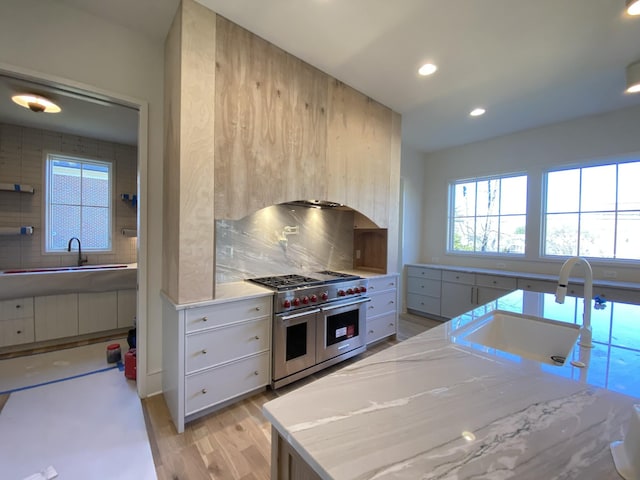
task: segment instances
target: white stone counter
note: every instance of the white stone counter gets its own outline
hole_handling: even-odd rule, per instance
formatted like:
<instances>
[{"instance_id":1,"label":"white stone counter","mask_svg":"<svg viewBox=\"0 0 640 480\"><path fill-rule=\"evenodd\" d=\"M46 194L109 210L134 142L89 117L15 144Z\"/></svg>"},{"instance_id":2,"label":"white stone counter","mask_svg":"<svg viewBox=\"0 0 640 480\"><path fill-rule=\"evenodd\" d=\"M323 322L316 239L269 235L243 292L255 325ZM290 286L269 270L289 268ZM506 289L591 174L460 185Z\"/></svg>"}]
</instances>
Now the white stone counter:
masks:
<instances>
[{"instance_id":1,"label":"white stone counter","mask_svg":"<svg viewBox=\"0 0 640 480\"><path fill-rule=\"evenodd\" d=\"M546 365L484 347L457 344L452 341L452 331L473 321L490 310L501 309L572 322L582 316L582 300L568 297L564 305L555 304L553 295L516 291L484 306L324 377L265 404L263 412L279 433L323 479L550 479L555 478L618 479L608 444L624 437L633 405L640 395L640 306L608 303L605 309L592 311L595 349L577 347L563 367ZM569 360L586 359L587 369L570 366Z\"/></svg>"},{"instance_id":2,"label":"white stone counter","mask_svg":"<svg viewBox=\"0 0 640 480\"><path fill-rule=\"evenodd\" d=\"M0 300L46 295L63 294L81 292L98 292L129 289L137 289L137 263L132 264L106 265L86 265L82 267L65 267L24 270L10 270L0 272Z\"/></svg>"},{"instance_id":3,"label":"white stone counter","mask_svg":"<svg viewBox=\"0 0 640 480\"><path fill-rule=\"evenodd\" d=\"M163 296L178 310L201 307L205 306L212 305L238 300L266 296L273 296L274 291L272 290L247 281L241 281L237 282L233 282L217 284L215 288L215 298L210 300L176 305L163 291Z\"/></svg>"}]
</instances>

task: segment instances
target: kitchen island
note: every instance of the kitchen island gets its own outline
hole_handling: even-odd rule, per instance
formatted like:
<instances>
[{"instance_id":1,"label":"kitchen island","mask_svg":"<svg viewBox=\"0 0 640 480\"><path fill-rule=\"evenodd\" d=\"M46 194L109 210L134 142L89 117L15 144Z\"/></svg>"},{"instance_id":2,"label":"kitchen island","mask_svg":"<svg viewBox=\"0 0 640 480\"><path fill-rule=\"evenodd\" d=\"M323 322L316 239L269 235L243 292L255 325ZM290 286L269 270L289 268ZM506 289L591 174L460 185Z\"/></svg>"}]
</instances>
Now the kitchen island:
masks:
<instances>
[{"instance_id":1,"label":"kitchen island","mask_svg":"<svg viewBox=\"0 0 640 480\"><path fill-rule=\"evenodd\" d=\"M640 306L608 303L605 308L591 311L595 348L587 349L576 346L563 366L548 365L479 345L456 343L456 333L492 310L499 309L565 321L582 323L582 299L568 298L564 305L555 304L553 295L518 290L410 339L360 361L265 404L264 413L272 425L272 478L373 479L460 479L485 478L550 479L554 478L619 479L608 444L625 436L634 403L640 403ZM570 364L583 361L584 369Z\"/></svg>"}]
</instances>

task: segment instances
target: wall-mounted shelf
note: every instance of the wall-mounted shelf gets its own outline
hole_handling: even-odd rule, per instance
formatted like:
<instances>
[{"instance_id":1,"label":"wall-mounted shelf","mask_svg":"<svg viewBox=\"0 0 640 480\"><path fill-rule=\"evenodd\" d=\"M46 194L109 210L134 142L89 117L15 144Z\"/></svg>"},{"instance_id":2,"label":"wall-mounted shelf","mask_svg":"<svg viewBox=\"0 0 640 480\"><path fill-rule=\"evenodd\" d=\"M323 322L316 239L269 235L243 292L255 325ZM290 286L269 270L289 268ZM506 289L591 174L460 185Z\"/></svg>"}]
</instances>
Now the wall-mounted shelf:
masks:
<instances>
[{"instance_id":1,"label":"wall-mounted shelf","mask_svg":"<svg viewBox=\"0 0 640 480\"><path fill-rule=\"evenodd\" d=\"M23 235L33 235L34 230L34 226L21 226L17 227L0 227L0 235L4 236Z\"/></svg>"},{"instance_id":2,"label":"wall-mounted shelf","mask_svg":"<svg viewBox=\"0 0 640 480\"><path fill-rule=\"evenodd\" d=\"M121 196L121 200L125 201L129 203L134 207L137 206L137 195L132 193L124 193L119 196Z\"/></svg>"},{"instance_id":3,"label":"wall-mounted shelf","mask_svg":"<svg viewBox=\"0 0 640 480\"><path fill-rule=\"evenodd\" d=\"M25 184L0 183L0 191L8 191L26 193L34 193L34 189L33 186Z\"/></svg>"}]
</instances>

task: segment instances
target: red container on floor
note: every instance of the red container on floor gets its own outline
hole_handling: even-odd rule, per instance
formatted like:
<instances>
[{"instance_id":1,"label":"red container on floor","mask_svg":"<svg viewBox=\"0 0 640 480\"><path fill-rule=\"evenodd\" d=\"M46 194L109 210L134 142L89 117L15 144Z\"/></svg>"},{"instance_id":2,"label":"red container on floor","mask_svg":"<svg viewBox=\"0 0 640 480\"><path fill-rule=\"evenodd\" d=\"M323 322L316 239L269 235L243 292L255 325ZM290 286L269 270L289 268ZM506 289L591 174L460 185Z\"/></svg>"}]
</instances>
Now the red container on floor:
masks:
<instances>
[{"instance_id":1,"label":"red container on floor","mask_svg":"<svg viewBox=\"0 0 640 480\"><path fill-rule=\"evenodd\" d=\"M123 356L125 357L124 362L125 370L124 368L125 377L132 380L136 380L136 349L131 349Z\"/></svg>"}]
</instances>

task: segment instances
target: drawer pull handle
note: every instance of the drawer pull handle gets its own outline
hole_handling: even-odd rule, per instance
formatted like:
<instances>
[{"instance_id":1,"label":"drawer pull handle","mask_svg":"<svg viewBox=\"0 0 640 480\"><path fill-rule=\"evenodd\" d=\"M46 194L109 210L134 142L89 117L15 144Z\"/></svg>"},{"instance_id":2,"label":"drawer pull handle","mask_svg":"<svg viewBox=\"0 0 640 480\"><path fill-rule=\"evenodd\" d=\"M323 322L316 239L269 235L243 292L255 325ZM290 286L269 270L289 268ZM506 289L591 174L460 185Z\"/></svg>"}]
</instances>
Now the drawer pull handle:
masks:
<instances>
[{"instance_id":1,"label":"drawer pull handle","mask_svg":"<svg viewBox=\"0 0 640 480\"><path fill-rule=\"evenodd\" d=\"M19 309L20 307L21 309L21 305L18 304L18 306L17 304L15 308Z\"/></svg>"},{"instance_id":2,"label":"drawer pull handle","mask_svg":"<svg viewBox=\"0 0 640 480\"><path fill-rule=\"evenodd\" d=\"M391 300L390 299L389 304L394 304L394 302L395 301Z\"/></svg>"},{"instance_id":3,"label":"drawer pull handle","mask_svg":"<svg viewBox=\"0 0 640 480\"><path fill-rule=\"evenodd\" d=\"M393 282L389 283L390 286L394 286L395 284L396 283Z\"/></svg>"},{"instance_id":4,"label":"drawer pull handle","mask_svg":"<svg viewBox=\"0 0 640 480\"><path fill-rule=\"evenodd\" d=\"M205 388L204 387L201 391L202 394L206 394L207 393L207 389Z\"/></svg>"},{"instance_id":5,"label":"drawer pull handle","mask_svg":"<svg viewBox=\"0 0 640 480\"><path fill-rule=\"evenodd\" d=\"M260 311L260 307L258 306L259 307L255 307L256 312L257 311Z\"/></svg>"},{"instance_id":6,"label":"drawer pull handle","mask_svg":"<svg viewBox=\"0 0 640 480\"><path fill-rule=\"evenodd\" d=\"M371 305L367 308L370 309L374 309L375 307Z\"/></svg>"},{"instance_id":7,"label":"drawer pull handle","mask_svg":"<svg viewBox=\"0 0 640 480\"><path fill-rule=\"evenodd\" d=\"M257 335L253 338L255 338L255 340L259 340L261 338Z\"/></svg>"},{"instance_id":8,"label":"drawer pull handle","mask_svg":"<svg viewBox=\"0 0 640 480\"><path fill-rule=\"evenodd\" d=\"M375 332L373 330L368 330L370 331L367 333L372 334Z\"/></svg>"},{"instance_id":9,"label":"drawer pull handle","mask_svg":"<svg viewBox=\"0 0 640 480\"><path fill-rule=\"evenodd\" d=\"M254 375L257 376L259 375L259 372L258 371L254 371Z\"/></svg>"},{"instance_id":10,"label":"drawer pull handle","mask_svg":"<svg viewBox=\"0 0 640 480\"><path fill-rule=\"evenodd\" d=\"M23 331L19 330L18 329L17 334L21 334L22 332Z\"/></svg>"},{"instance_id":11,"label":"drawer pull handle","mask_svg":"<svg viewBox=\"0 0 640 480\"><path fill-rule=\"evenodd\" d=\"M207 354L207 350L206 349L202 349L202 354Z\"/></svg>"},{"instance_id":12,"label":"drawer pull handle","mask_svg":"<svg viewBox=\"0 0 640 480\"><path fill-rule=\"evenodd\" d=\"M202 321L206 322L207 320L208 322L208 317L204 316L206 317L202 317Z\"/></svg>"},{"instance_id":13,"label":"drawer pull handle","mask_svg":"<svg viewBox=\"0 0 640 480\"><path fill-rule=\"evenodd\" d=\"M495 279L492 283L495 285L496 283L497 285L497 281Z\"/></svg>"},{"instance_id":14,"label":"drawer pull handle","mask_svg":"<svg viewBox=\"0 0 640 480\"><path fill-rule=\"evenodd\" d=\"M394 324L392 321L390 324L389 322L389 326L394 326Z\"/></svg>"}]
</instances>

